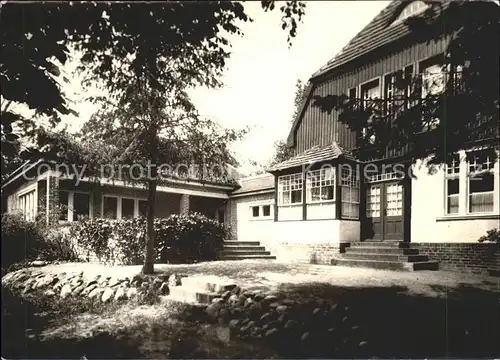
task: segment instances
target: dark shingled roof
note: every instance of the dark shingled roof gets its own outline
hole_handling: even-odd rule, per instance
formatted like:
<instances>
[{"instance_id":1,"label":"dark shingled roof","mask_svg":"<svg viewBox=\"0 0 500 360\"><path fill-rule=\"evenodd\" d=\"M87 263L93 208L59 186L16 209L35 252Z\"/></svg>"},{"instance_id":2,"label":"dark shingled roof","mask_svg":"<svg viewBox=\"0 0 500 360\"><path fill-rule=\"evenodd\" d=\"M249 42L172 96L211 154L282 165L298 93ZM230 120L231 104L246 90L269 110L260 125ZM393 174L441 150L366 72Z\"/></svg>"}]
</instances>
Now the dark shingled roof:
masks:
<instances>
[{"instance_id":1,"label":"dark shingled roof","mask_svg":"<svg viewBox=\"0 0 500 360\"><path fill-rule=\"evenodd\" d=\"M286 169L309 164L317 163L341 157L351 160L355 160L351 153L345 150L335 142L333 142L329 145L324 147L317 145L285 161L271 167L268 171L272 172Z\"/></svg>"},{"instance_id":2,"label":"dark shingled roof","mask_svg":"<svg viewBox=\"0 0 500 360\"><path fill-rule=\"evenodd\" d=\"M406 1L394 0L386 7L366 26L334 57L330 60L318 71L312 75L312 79L318 77L330 71L339 66L347 63L380 47L389 43L410 33L410 28L403 22L393 24L400 13L411 1ZM439 2L433 1L423 1L426 3L438 7L444 7L448 5L450 1L443 1Z\"/></svg>"},{"instance_id":3,"label":"dark shingled roof","mask_svg":"<svg viewBox=\"0 0 500 360\"><path fill-rule=\"evenodd\" d=\"M274 175L270 174L265 174L253 177L243 178L239 179L240 188L232 192L232 194L239 194L260 191L274 189Z\"/></svg>"}]
</instances>

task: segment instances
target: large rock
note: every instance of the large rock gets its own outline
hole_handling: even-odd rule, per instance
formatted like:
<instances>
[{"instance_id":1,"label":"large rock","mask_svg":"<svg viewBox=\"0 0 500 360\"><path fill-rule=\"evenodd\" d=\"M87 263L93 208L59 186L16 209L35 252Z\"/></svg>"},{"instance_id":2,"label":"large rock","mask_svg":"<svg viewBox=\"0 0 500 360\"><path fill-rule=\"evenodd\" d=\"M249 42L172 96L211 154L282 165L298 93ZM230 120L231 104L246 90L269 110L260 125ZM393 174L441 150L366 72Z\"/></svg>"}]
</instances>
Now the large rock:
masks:
<instances>
[{"instance_id":1,"label":"large rock","mask_svg":"<svg viewBox=\"0 0 500 360\"><path fill-rule=\"evenodd\" d=\"M167 283L165 282L161 283L161 284L159 288L159 292L163 295L168 295L169 293L169 288Z\"/></svg>"},{"instance_id":2,"label":"large rock","mask_svg":"<svg viewBox=\"0 0 500 360\"><path fill-rule=\"evenodd\" d=\"M107 303L108 302L113 298L114 294L114 289L110 287L107 287L104 291L102 295L101 300L103 303Z\"/></svg>"},{"instance_id":3,"label":"large rock","mask_svg":"<svg viewBox=\"0 0 500 360\"><path fill-rule=\"evenodd\" d=\"M75 288L72 292L73 295L80 295L85 288L84 284L81 284L81 285Z\"/></svg>"},{"instance_id":4,"label":"large rock","mask_svg":"<svg viewBox=\"0 0 500 360\"><path fill-rule=\"evenodd\" d=\"M87 295L92 291L98 287L97 283L94 283L84 288L81 294L82 295Z\"/></svg>"},{"instance_id":5,"label":"large rock","mask_svg":"<svg viewBox=\"0 0 500 360\"><path fill-rule=\"evenodd\" d=\"M133 287L129 287L131 288L128 288L127 293L127 298L131 299L137 296L137 288Z\"/></svg>"},{"instance_id":6,"label":"large rock","mask_svg":"<svg viewBox=\"0 0 500 360\"><path fill-rule=\"evenodd\" d=\"M122 281L117 278L112 278L109 282L109 287L113 287L118 286L121 282Z\"/></svg>"},{"instance_id":7,"label":"large rock","mask_svg":"<svg viewBox=\"0 0 500 360\"><path fill-rule=\"evenodd\" d=\"M62 298L66 298L67 297L72 293L72 289L70 285L69 284L65 284L62 288L60 293L60 297Z\"/></svg>"},{"instance_id":8,"label":"large rock","mask_svg":"<svg viewBox=\"0 0 500 360\"><path fill-rule=\"evenodd\" d=\"M92 299L95 298L99 298L104 291L104 288L100 288L98 287L94 289L88 294L88 297Z\"/></svg>"},{"instance_id":9,"label":"large rock","mask_svg":"<svg viewBox=\"0 0 500 360\"><path fill-rule=\"evenodd\" d=\"M206 310L207 314L213 318L217 318L222 307L221 303L212 303L212 304L208 306Z\"/></svg>"},{"instance_id":10,"label":"large rock","mask_svg":"<svg viewBox=\"0 0 500 360\"><path fill-rule=\"evenodd\" d=\"M280 305L276 307L276 311L280 314L283 314L287 312L288 307L285 305Z\"/></svg>"},{"instance_id":11,"label":"large rock","mask_svg":"<svg viewBox=\"0 0 500 360\"><path fill-rule=\"evenodd\" d=\"M124 288L120 287L116 290L116 292L114 298L115 301L126 300L127 298L127 294Z\"/></svg>"},{"instance_id":12,"label":"large rock","mask_svg":"<svg viewBox=\"0 0 500 360\"><path fill-rule=\"evenodd\" d=\"M47 275L42 278L42 279L38 281L37 288L40 288L50 286L55 284L58 280L58 279L50 275Z\"/></svg>"},{"instance_id":13,"label":"large rock","mask_svg":"<svg viewBox=\"0 0 500 360\"><path fill-rule=\"evenodd\" d=\"M238 295L234 294L233 294L229 297L228 302L229 304L234 305L238 304L239 300L239 299Z\"/></svg>"},{"instance_id":14,"label":"large rock","mask_svg":"<svg viewBox=\"0 0 500 360\"><path fill-rule=\"evenodd\" d=\"M267 330L265 334L265 337L268 338L272 338L276 336L279 332L279 330L275 328L274 328Z\"/></svg>"}]
</instances>

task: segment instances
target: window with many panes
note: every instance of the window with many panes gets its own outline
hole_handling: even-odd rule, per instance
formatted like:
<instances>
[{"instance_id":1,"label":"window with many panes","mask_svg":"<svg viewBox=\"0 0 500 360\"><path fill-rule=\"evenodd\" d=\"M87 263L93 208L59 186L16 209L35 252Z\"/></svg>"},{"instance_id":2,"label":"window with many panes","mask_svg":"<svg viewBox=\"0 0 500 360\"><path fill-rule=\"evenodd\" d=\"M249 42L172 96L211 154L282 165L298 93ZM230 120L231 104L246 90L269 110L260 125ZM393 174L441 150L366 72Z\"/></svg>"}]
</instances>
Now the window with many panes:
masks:
<instances>
[{"instance_id":1,"label":"window with many panes","mask_svg":"<svg viewBox=\"0 0 500 360\"><path fill-rule=\"evenodd\" d=\"M90 193L84 192L59 190L59 220L64 221L78 221L87 219L91 217L91 200Z\"/></svg>"},{"instance_id":2,"label":"window with many panes","mask_svg":"<svg viewBox=\"0 0 500 360\"><path fill-rule=\"evenodd\" d=\"M377 218L381 216L381 189L380 185L375 185L367 188L366 205L366 218Z\"/></svg>"},{"instance_id":3,"label":"window with many panes","mask_svg":"<svg viewBox=\"0 0 500 360\"><path fill-rule=\"evenodd\" d=\"M335 201L335 168L331 167L324 168L307 172L306 177L306 181L307 197L306 199L307 203L318 203L330 201Z\"/></svg>"},{"instance_id":4,"label":"window with many panes","mask_svg":"<svg viewBox=\"0 0 500 360\"><path fill-rule=\"evenodd\" d=\"M140 216L144 217L147 216L147 200L143 199L131 198L118 196L106 195L103 198L102 207L103 217L111 219L128 219Z\"/></svg>"},{"instance_id":5,"label":"window with many panes","mask_svg":"<svg viewBox=\"0 0 500 360\"><path fill-rule=\"evenodd\" d=\"M341 209L341 214L343 218L358 219L359 217L360 191L359 192L360 184L359 177L355 167L347 167L343 166L341 169L341 176L340 180L342 200Z\"/></svg>"},{"instance_id":6,"label":"window with many panes","mask_svg":"<svg viewBox=\"0 0 500 360\"><path fill-rule=\"evenodd\" d=\"M278 204L284 206L282 205L287 205L298 204L302 203L302 190L303 182L302 173L298 173L294 174L280 176L278 179Z\"/></svg>"},{"instance_id":7,"label":"window with many panes","mask_svg":"<svg viewBox=\"0 0 500 360\"><path fill-rule=\"evenodd\" d=\"M459 211L460 176L460 158L459 154L455 154L447 163L445 167L445 214L457 214Z\"/></svg>"},{"instance_id":8,"label":"window with many panes","mask_svg":"<svg viewBox=\"0 0 500 360\"><path fill-rule=\"evenodd\" d=\"M494 211L494 178L495 178L493 170L494 162L494 155L492 151L476 151L467 153L467 176L468 194L467 198L468 204L468 213L488 213Z\"/></svg>"},{"instance_id":9,"label":"window with many panes","mask_svg":"<svg viewBox=\"0 0 500 360\"><path fill-rule=\"evenodd\" d=\"M30 221L34 221L36 216L36 206L37 202L36 195L36 190L32 190L27 192L26 192L21 195L19 195L18 200L18 209L21 213L25 220Z\"/></svg>"}]
</instances>

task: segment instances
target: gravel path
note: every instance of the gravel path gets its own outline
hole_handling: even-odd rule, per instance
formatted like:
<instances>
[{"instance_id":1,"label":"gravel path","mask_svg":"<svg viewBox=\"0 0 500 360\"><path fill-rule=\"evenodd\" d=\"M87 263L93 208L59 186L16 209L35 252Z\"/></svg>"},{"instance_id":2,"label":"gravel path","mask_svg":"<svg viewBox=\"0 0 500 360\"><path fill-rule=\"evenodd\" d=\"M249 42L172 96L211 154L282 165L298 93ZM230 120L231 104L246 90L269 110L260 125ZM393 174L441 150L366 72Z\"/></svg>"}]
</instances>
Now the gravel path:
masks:
<instances>
[{"instance_id":1,"label":"gravel path","mask_svg":"<svg viewBox=\"0 0 500 360\"><path fill-rule=\"evenodd\" d=\"M219 261L188 265L176 265L158 264L154 266L157 273L181 273L191 276L199 276L213 275L231 280L243 287L250 288L275 289L284 285L301 285L317 283L322 283L345 287L404 287L409 294L418 294L430 296L437 296L462 286L466 286L500 293L500 278L460 273L461 272L429 271L405 272L333 266L283 263L275 261L263 260L242 260L240 261ZM83 272L85 277L92 278L98 275L116 277L131 277L140 272L142 266L107 266L99 264L85 263L65 263L67 264L49 265L38 269L42 271L54 274Z\"/></svg>"}]
</instances>

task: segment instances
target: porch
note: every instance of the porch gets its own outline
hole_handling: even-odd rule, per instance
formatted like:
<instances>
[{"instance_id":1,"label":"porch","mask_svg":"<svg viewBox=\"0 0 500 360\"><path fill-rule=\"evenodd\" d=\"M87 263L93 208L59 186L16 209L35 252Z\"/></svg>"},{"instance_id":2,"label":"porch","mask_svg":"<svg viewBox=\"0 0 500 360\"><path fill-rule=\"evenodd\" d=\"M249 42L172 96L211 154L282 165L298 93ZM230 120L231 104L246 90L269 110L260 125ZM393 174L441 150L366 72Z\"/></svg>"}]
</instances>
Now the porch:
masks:
<instances>
[{"instance_id":1,"label":"porch","mask_svg":"<svg viewBox=\"0 0 500 360\"><path fill-rule=\"evenodd\" d=\"M54 221L69 222L95 218L122 219L133 218L147 215L148 197L148 191L144 187L116 180L112 181L102 179L98 181L88 179L78 180L48 172L39 177L20 192L13 195L10 204L10 212L21 211L25 218L29 220L44 218L48 222ZM228 197L228 192L233 188L216 185L208 185L192 182L178 182L167 185L157 186L154 217L166 217L173 214L185 214L189 212L199 212L214 220L224 222L226 217L226 205Z\"/></svg>"}]
</instances>

